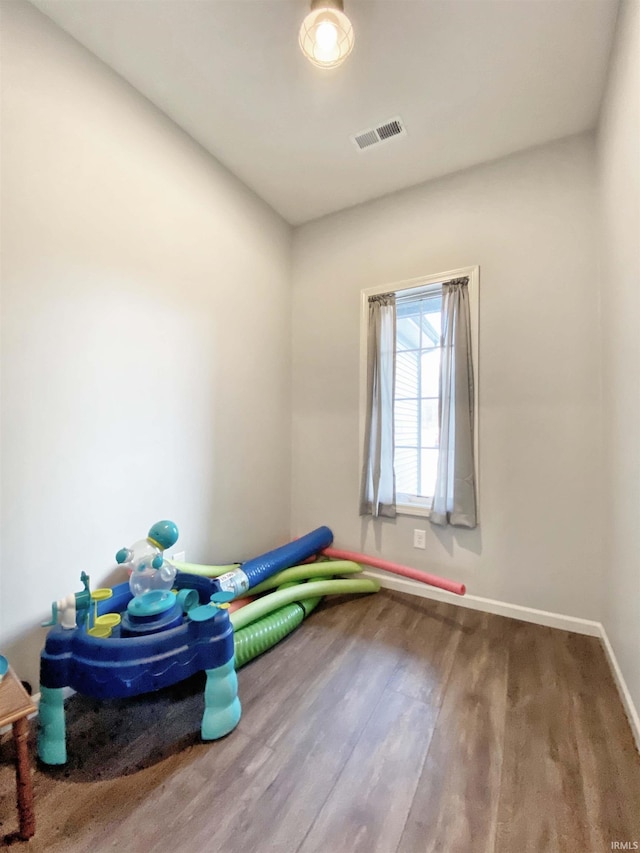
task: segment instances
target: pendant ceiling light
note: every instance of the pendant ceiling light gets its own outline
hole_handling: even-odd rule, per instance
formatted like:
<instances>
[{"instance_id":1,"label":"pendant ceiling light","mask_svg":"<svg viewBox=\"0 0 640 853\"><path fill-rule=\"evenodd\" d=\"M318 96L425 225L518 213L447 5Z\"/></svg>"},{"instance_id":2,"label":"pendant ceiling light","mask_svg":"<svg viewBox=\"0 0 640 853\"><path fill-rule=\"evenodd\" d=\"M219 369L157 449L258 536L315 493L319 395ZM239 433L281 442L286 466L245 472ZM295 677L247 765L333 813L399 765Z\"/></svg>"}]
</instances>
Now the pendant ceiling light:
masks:
<instances>
[{"instance_id":1,"label":"pendant ceiling light","mask_svg":"<svg viewBox=\"0 0 640 853\"><path fill-rule=\"evenodd\" d=\"M340 65L352 51L354 43L354 35L351 23L343 10L343 0L311 0L311 10L302 22L299 35L299 41L302 51L312 64L322 68L331 68Z\"/></svg>"}]
</instances>

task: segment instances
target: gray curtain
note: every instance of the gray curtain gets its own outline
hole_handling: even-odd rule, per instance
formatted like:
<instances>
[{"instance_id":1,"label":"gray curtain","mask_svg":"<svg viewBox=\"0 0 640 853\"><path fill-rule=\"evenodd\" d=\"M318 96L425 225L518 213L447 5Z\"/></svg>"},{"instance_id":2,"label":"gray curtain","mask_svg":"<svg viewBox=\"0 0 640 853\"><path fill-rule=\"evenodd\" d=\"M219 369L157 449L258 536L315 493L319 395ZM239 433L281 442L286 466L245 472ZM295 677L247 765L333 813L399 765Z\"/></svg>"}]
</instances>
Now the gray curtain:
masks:
<instances>
[{"instance_id":1,"label":"gray curtain","mask_svg":"<svg viewBox=\"0 0 640 853\"><path fill-rule=\"evenodd\" d=\"M369 298L367 358L367 401L365 430L364 456L361 480L360 505L360 515L395 517L394 430L394 409L396 314L395 294L384 294Z\"/></svg>"},{"instance_id":2,"label":"gray curtain","mask_svg":"<svg viewBox=\"0 0 640 853\"><path fill-rule=\"evenodd\" d=\"M472 360L468 277L443 283L442 332L442 353L440 383L440 439L436 485L431 509L430 522L443 526L450 525L474 528L477 524L477 515L474 452L474 381Z\"/></svg>"}]
</instances>

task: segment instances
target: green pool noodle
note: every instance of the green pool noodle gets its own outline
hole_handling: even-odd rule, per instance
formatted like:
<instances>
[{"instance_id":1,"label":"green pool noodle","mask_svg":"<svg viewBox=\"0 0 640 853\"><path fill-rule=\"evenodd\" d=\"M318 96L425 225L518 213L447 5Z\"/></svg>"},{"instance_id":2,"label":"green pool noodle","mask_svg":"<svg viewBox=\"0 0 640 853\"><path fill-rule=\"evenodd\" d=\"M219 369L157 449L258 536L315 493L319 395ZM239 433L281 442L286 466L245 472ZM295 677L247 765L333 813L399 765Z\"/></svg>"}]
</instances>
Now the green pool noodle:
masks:
<instances>
[{"instance_id":1,"label":"green pool noodle","mask_svg":"<svg viewBox=\"0 0 640 853\"><path fill-rule=\"evenodd\" d=\"M234 633L235 664L238 669L274 646L296 629L322 599L318 597L290 604L282 607L243 628Z\"/></svg>"},{"instance_id":2,"label":"green pool noodle","mask_svg":"<svg viewBox=\"0 0 640 853\"><path fill-rule=\"evenodd\" d=\"M301 581L338 575L348 575L362 573L362 567L357 563L350 561L332 561L334 562L312 563L292 567L279 572L249 590L250 595L259 594L278 587L285 583L293 581Z\"/></svg>"},{"instance_id":3,"label":"green pool noodle","mask_svg":"<svg viewBox=\"0 0 640 853\"><path fill-rule=\"evenodd\" d=\"M225 565L208 565L171 561L172 564L179 570L186 573L208 577L217 577L228 572L236 570L241 564L237 563Z\"/></svg>"},{"instance_id":4,"label":"green pool noodle","mask_svg":"<svg viewBox=\"0 0 640 853\"><path fill-rule=\"evenodd\" d=\"M236 632L286 604L327 595L365 593L377 592L380 588L380 584L376 580L368 578L360 579L347 579L312 581L276 591L254 601L231 614L230 619Z\"/></svg>"}]
</instances>

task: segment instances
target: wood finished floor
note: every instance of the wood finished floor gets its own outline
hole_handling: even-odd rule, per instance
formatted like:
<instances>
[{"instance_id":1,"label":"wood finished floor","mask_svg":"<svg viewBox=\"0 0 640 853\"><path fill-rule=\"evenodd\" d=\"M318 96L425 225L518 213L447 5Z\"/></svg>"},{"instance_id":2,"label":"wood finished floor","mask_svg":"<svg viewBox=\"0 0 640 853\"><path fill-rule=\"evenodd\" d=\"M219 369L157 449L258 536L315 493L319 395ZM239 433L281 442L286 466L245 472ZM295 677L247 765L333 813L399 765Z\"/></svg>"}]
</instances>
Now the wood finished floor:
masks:
<instances>
[{"instance_id":1,"label":"wood finished floor","mask_svg":"<svg viewBox=\"0 0 640 853\"><path fill-rule=\"evenodd\" d=\"M541 853L561 851L596 853L612 850L612 842L640 842L640 759L598 640L387 591L371 597L326 604L285 642L238 673L244 715L237 730L219 743L200 743L201 678L145 698L101 703L76 695L68 701L69 764L64 768L35 768L36 835L29 843L17 842L11 848L38 851L176 851L230 853L428 853ZM17 829L11 742L5 738L0 753L0 837Z\"/></svg>"}]
</instances>

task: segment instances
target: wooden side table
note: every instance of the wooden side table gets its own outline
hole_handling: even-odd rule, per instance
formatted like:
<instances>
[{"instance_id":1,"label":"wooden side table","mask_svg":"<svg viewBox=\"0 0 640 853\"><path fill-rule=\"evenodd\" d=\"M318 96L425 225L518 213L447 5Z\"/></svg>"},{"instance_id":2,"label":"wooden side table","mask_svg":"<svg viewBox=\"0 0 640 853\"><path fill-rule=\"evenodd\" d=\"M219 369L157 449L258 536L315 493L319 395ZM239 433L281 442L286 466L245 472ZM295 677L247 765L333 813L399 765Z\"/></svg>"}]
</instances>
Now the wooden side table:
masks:
<instances>
[{"instance_id":1,"label":"wooden side table","mask_svg":"<svg viewBox=\"0 0 640 853\"><path fill-rule=\"evenodd\" d=\"M10 667L0 683L0 728L11 724L15 743L16 755L16 769L17 803L19 819L19 837L25 840L33 836L35 829L35 820L33 808L33 796L30 765L28 753L29 715L36 712L36 707L11 668Z\"/></svg>"}]
</instances>

